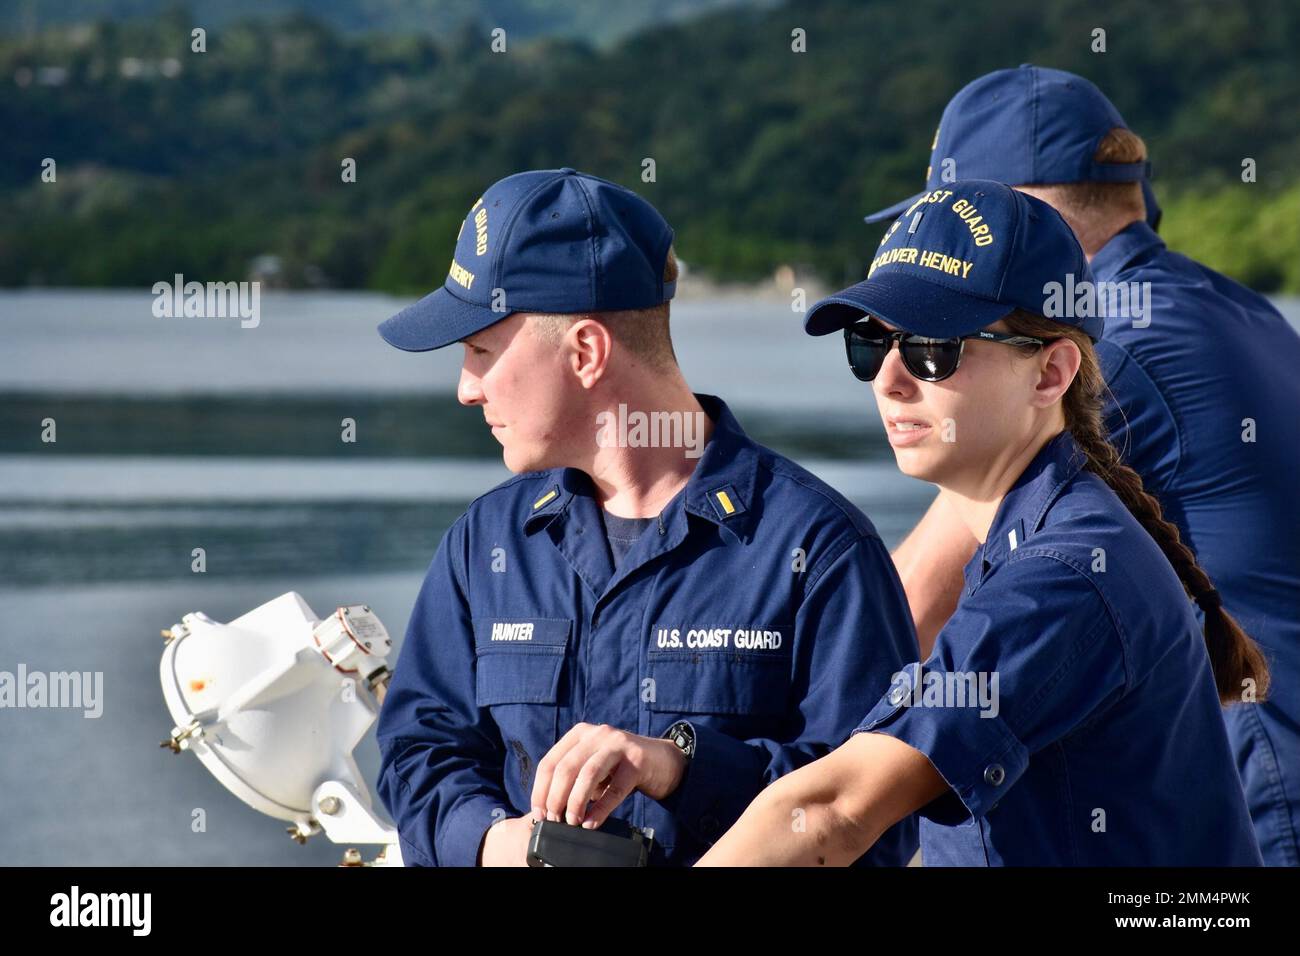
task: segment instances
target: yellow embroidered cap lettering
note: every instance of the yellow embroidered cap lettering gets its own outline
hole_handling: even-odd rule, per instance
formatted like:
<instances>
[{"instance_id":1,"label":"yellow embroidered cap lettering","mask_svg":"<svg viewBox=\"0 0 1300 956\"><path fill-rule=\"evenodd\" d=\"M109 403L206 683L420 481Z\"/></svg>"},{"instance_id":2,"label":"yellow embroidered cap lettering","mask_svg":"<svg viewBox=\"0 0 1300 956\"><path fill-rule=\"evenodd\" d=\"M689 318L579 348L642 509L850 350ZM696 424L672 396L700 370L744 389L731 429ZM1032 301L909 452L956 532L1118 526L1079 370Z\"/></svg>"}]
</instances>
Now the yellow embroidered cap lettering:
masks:
<instances>
[{"instance_id":1,"label":"yellow embroidered cap lettering","mask_svg":"<svg viewBox=\"0 0 1300 956\"><path fill-rule=\"evenodd\" d=\"M464 288L468 290L470 289L475 278L474 274L470 272L459 264L453 258L449 272L449 277Z\"/></svg>"}]
</instances>

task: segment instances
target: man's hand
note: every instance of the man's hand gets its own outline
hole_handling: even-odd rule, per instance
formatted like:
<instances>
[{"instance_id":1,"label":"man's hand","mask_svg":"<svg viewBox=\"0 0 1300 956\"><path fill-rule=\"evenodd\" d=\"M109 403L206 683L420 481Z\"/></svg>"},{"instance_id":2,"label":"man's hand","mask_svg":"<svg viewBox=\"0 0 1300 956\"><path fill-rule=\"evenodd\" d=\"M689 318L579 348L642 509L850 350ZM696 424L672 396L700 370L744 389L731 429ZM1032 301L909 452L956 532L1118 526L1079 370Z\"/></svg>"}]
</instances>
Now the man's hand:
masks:
<instances>
[{"instance_id":1,"label":"man's hand","mask_svg":"<svg viewBox=\"0 0 1300 956\"><path fill-rule=\"evenodd\" d=\"M616 807L635 789L654 799L662 799L676 790L685 775L687 764L685 755L670 741L636 735L605 725L578 723L539 761L531 801L534 815L547 820L565 822L591 829L601 826Z\"/></svg>"},{"instance_id":2,"label":"man's hand","mask_svg":"<svg viewBox=\"0 0 1300 956\"><path fill-rule=\"evenodd\" d=\"M527 851L534 820L528 816L506 818L491 826L486 832L480 852L479 865L486 867L493 866L527 866Z\"/></svg>"}]
</instances>

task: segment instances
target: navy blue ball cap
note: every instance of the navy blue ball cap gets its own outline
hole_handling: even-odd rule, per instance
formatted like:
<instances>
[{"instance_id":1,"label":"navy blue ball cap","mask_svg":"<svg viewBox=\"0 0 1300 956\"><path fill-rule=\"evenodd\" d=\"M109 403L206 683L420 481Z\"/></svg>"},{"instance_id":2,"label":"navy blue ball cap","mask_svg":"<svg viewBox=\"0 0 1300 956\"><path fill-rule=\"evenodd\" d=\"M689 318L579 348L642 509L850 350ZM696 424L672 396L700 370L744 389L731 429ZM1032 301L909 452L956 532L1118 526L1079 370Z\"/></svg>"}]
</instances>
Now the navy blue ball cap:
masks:
<instances>
[{"instance_id":1,"label":"navy blue ball cap","mask_svg":"<svg viewBox=\"0 0 1300 956\"><path fill-rule=\"evenodd\" d=\"M996 181L958 181L922 195L888 229L873 259L866 280L814 304L805 317L805 330L812 335L825 335L845 327L870 314L899 329L930 337L949 338L970 334L1021 308L1041 316L1049 311L1048 305L1054 287L1061 303L1073 300L1070 291L1094 281L1085 255L1069 226L1050 205ZM1105 320L1099 316L1052 315L1056 321L1081 327L1094 341L1099 338Z\"/></svg>"},{"instance_id":2,"label":"navy blue ball cap","mask_svg":"<svg viewBox=\"0 0 1300 956\"><path fill-rule=\"evenodd\" d=\"M664 268L674 231L648 201L615 183L568 168L517 173L493 184L471 208L461 226L445 285L380 324L379 333L389 344L406 351L427 351L455 343L517 312L564 314L644 309L663 304L675 295L675 283L663 281Z\"/></svg>"},{"instance_id":3,"label":"navy blue ball cap","mask_svg":"<svg viewBox=\"0 0 1300 956\"><path fill-rule=\"evenodd\" d=\"M1102 139L1114 128L1128 128L1118 110L1093 83L1080 76L1064 71L1025 64L1018 68L995 71L973 81L958 92L946 106L933 142L926 191L944 187L947 179L988 179L1016 185L1086 182L1144 182L1150 176L1150 163L1098 163L1092 159ZM865 217L867 223L895 218L919 197L915 196ZM1147 187L1148 222L1158 224L1160 211Z\"/></svg>"}]
</instances>

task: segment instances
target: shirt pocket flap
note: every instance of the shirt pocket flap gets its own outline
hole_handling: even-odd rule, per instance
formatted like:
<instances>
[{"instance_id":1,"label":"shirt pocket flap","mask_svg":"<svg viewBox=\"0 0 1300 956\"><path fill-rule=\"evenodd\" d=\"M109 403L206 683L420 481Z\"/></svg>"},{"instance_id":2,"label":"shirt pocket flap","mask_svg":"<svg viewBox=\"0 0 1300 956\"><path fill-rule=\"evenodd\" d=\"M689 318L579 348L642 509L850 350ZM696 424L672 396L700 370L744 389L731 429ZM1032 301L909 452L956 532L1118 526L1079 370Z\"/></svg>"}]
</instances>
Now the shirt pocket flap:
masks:
<instances>
[{"instance_id":1,"label":"shirt pocket flap","mask_svg":"<svg viewBox=\"0 0 1300 956\"><path fill-rule=\"evenodd\" d=\"M698 653L651 652L647 662L654 692L647 706L654 712L676 714L694 714L778 715L787 712L790 683L790 657L788 653L753 655L705 651Z\"/></svg>"},{"instance_id":2,"label":"shirt pocket flap","mask_svg":"<svg viewBox=\"0 0 1300 956\"><path fill-rule=\"evenodd\" d=\"M480 707L509 703L534 704L555 704L565 653L572 627L572 620L529 618L493 618L474 620L476 660L476 704Z\"/></svg>"}]
</instances>

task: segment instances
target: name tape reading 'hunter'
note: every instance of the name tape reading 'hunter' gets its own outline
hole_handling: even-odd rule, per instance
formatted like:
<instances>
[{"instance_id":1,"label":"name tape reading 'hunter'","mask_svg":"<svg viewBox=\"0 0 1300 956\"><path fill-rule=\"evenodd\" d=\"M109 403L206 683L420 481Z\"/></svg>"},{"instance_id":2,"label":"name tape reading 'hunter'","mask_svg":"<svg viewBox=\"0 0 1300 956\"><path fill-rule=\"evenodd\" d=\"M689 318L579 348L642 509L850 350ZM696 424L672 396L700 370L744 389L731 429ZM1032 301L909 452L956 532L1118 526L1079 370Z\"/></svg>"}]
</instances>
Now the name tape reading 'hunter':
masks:
<instances>
[{"instance_id":1,"label":"name tape reading 'hunter'","mask_svg":"<svg viewBox=\"0 0 1300 956\"><path fill-rule=\"evenodd\" d=\"M496 622L492 624L491 641L531 641L533 637L534 626L532 622Z\"/></svg>"}]
</instances>

